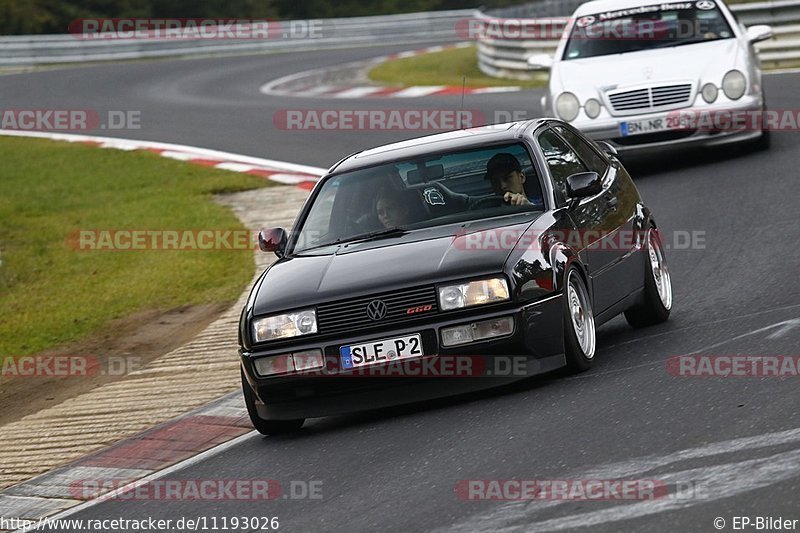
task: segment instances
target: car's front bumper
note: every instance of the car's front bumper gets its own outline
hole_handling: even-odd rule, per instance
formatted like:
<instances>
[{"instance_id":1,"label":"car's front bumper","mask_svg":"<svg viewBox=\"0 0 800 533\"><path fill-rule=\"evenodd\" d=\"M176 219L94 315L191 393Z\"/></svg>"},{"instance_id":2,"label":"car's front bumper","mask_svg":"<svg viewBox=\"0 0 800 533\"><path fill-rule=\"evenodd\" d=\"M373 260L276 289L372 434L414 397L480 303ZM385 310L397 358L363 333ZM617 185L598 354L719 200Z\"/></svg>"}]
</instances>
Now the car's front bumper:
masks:
<instances>
[{"instance_id":1,"label":"car's front bumper","mask_svg":"<svg viewBox=\"0 0 800 533\"><path fill-rule=\"evenodd\" d=\"M487 312L456 315L442 313L429 322L412 326L400 326L367 333L355 332L351 335L298 342L278 349L239 351L246 378L260 400L255 404L260 417L273 420L316 417L385 407L446 396L493 387L560 368L566 363L563 353L562 298L559 294L535 303L515 308L496 308ZM321 348L327 361L340 361L338 349L342 346L406 336L415 333L422 335L424 357L371 365L352 372L337 368L331 371L263 377L256 375L254 362L257 358ZM441 346L440 330L445 327L512 315L514 319L514 332L510 336L448 348ZM470 361L468 365L456 368L458 359Z\"/></svg>"},{"instance_id":2,"label":"car's front bumper","mask_svg":"<svg viewBox=\"0 0 800 533\"><path fill-rule=\"evenodd\" d=\"M571 123L592 139L605 141L609 143L621 153L631 153L642 154L672 148L717 146L757 139L762 135L762 129L752 127L753 120L763 109L763 100L761 95L746 95L737 101L724 104L696 106L682 109L644 114L600 118L593 120L583 117ZM623 135L622 123L661 120L666 123L669 117L676 117L681 115L689 115L697 127L680 127L652 133ZM737 116L745 118L743 127L715 127L726 123L725 119L730 116Z\"/></svg>"}]
</instances>

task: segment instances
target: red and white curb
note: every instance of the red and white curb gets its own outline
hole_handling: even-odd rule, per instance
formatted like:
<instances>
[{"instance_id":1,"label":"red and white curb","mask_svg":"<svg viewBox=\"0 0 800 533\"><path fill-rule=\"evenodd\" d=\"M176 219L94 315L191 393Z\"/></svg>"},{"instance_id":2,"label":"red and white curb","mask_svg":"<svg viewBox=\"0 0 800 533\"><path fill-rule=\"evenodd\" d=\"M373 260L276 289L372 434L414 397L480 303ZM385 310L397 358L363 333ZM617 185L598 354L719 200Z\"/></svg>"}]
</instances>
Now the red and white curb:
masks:
<instances>
[{"instance_id":1,"label":"red and white curb","mask_svg":"<svg viewBox=\"0 0 800 533\"><path fill-rule=\"evenodd\" d=\"M365 67L374 66L386 61L405 58L452 49L470 47L473 43L456 43L458 44L436 46L378 57L362 62L305 71L277 79L262 85L259 90L262 94L297 97L332 98L413 98L425 96L500 93L521 91L521 86L482 87L436 86L386 87L374 85L352 86L319 84L315 80L326 77L326 73L332 70L339 70L346 66L361 65Z\"/></svg>"},{"instance_id":2,"label":"red and white curb","mask_svg":"<svg viewBox=\"0 0 800 533\"><path fill-rule=\"evenodd\" d=\"M132 487L163 476L214 455L238 443L240 439L255 436L239 390L195 410L63 466L0 492L0 508L7 523L25 520L38 521L45 517L61 518L115 496L124 494ZM92 491L93 499L83 499L80 488L87 480L101 483L98 492Z\"/></svg>"},{"instance_id":3,"label":"red and white curb","mask_svg":"<svg viewBox=\"0 0 800 533\"><path fill-rule=\"evenodd\" d=\"M144 150L169 158L219 169L255 175L283 185L294 185L310 191L326 170L321 168L267 159L184 145L146 141L92 136L88 135L10 130L0 130L0 135L40 138L88 144L106 148L130 151L135 150Z\"/></svg>"}]
</instances>

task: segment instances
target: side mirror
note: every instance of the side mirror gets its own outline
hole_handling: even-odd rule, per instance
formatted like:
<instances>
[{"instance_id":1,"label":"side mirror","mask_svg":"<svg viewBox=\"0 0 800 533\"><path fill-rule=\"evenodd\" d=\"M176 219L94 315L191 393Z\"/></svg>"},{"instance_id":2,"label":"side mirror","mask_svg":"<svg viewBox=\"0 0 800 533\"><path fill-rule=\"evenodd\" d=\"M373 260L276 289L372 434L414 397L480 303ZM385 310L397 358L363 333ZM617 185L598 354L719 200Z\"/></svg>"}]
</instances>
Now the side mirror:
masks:
<instances>
[{"instance_id":1,"label":"side mirror","mask_svg":"<svg viewBox=\"0 0 800 533\"><path fill-rule=\"evenodd\" d=\"M283 228L274 228L270 229L261 229L258 234L258 239L259 249L264 252L274 252L276 256L283 257L287 241L287 234Z\"/></svg>"},{"instance_id":2,"label":"side mirror","mask_svg":"<svg viewBox=\"0 0 800 533\"><path fill-rule=\"evenodd\" d=\"M548 70L552 68L554 61L552 55L541 53L543 54L536 54L529 57L526 60L529 67L536 70Z\"/></svg>"},{"instance_id":3,"label":"side mirror","mask_svg":"<svg viewBox=\"0 0 800 533\"><path fill-rule=\"evenodd\" d=\"M599 148L609 156L616 157L618 154L618 150L609 143L605 141L595 141Z\"/></svg>"},{"instance_id":4,"label":"side mirror","mask_svg":"<svg viewBox=\"0 0 800 533\"><path fill-rule=\"evenodd\" d=\"M768 25L755 25L747 28L747 38L751 43L755 43L767 40L772 38L774 34L772 27Z\"/></svg>"},{"instance_id":5,"label":"side mirror","mask_svg":"<svg viewBox=\"0 0 800 533\"><path fill-rule=\"evenodd\" d=\"M579 199L594 196L602 192L602 182L600 176L595 172L581 172L569 176L566 182L568 195L570 199Z\"/></svg>"}]
</instances>

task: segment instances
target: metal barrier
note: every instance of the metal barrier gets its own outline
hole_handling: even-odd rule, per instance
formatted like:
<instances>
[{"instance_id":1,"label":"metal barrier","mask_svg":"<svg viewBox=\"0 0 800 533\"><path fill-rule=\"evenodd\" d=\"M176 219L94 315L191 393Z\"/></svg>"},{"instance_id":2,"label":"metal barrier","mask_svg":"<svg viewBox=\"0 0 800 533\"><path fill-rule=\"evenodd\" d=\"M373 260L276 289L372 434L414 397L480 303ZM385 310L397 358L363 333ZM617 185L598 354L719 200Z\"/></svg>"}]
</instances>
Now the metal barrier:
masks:
<instances>
[{"instance_id":1,"label":"metal barrier","mask_svg":"<svg viewBox=\"0 0 800 533\"><path fill-rule=\"evenodd\" d=\"M730 5L731 9L739 20L747 26L758 24L768 24L774 27L774 39L755 45L765 67L774 68L789 66L800 66L800 0L779 0L775 1ZM538 74L527 65L527 60L531 55L545 53L553 55L559 40L522 40L481 38L478 43L478 60L480 70L489 76L512 79L530 79ZM488 20L493 18L512 17L515 12L525 14L525 10L516 7L516 11L508 9L494 11L491 16L481 13L479 17ZM547 15L551 16L568 16L572 11ZM541 11L532 10L527 13L537 14ZM539 3L532 5L533 9L539 7Z\"/></svg>"},{"instance_id":2,"label":"metal barrier","mask_svg":"<svg viewBox=\"0 0 800 533\"><path fill-rule=\"evenodd\" d=\"M284 27L321 25L318 38L274 38L246 40L182 39L121 39L83 38L79 35L42 35L0 36L0 66L20 66L173 56L184 57L264 51L299 51L376 44L416 44L424 42L438 42L458 40L457 27L459 21L477 17L477 10L451 10L397 15L327 19L315 21L281 21Z\"/></svg>"}]
</instances>

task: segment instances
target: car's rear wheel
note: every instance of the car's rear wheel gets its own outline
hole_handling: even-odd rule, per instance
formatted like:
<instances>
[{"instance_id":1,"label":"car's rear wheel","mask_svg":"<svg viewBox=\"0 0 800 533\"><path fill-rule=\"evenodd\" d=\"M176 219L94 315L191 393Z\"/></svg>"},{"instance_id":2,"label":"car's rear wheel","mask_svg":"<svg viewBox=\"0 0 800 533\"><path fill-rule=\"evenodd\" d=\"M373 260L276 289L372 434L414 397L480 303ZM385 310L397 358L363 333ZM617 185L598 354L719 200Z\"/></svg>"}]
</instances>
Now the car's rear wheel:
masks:
<instances>
[{"instance_id":1,"label":"car's rear wheel","mask_svg":"<svg viewBox=\"0 0 800 533\"><path fill-rule=\"evenodd\" d=\"M568 371L581 372L591 368L594 359L596 344L595 326L592 307L585 282L577 268L571 267L568 271L564 288L564 318L565 354Z\"/></svg>"},{"instance_id":2,"label":"car's rear wheel","mask_svg":"<svg viewBox=\"0 0 800 533\"><path fill-rule=\"evenodd\" d=\"M265 420L259 416L256 406L256 397L254 392L245 378L243 370L241 370L241 378L243 393L248 414L255 429L260 433L266 435L275 435L293 432L298 430L304 425L304 419L276 420Z\"/></svg>"},{"instance_id":3,"label":"car's rear wheel","mask_svg":"<svg viewBox=\"0 0 800 533\"><path fill-rule=\"evenodd\" d=\"M646 265L644 285L644 302L625 311L625 317L629 324L635 328L645 327L666 321L670 314L673 300L671 278L666 262L660 236L654 227L647 232L646 255Z\"/></svg>"}]
</instances>

